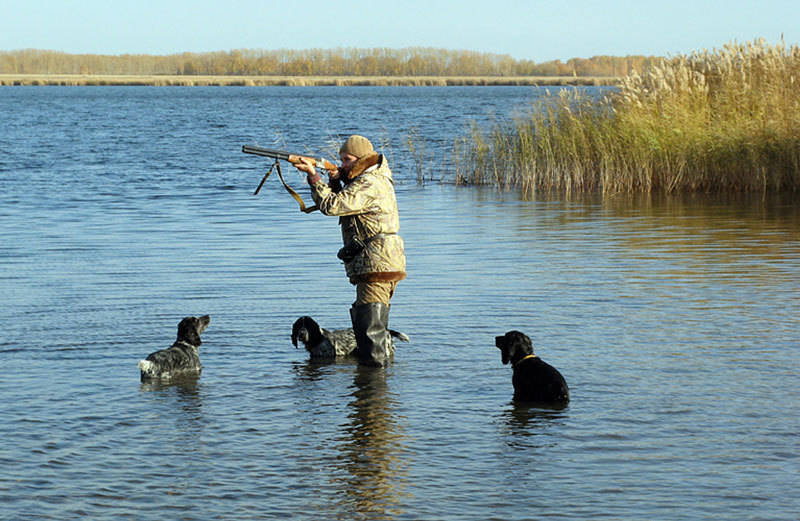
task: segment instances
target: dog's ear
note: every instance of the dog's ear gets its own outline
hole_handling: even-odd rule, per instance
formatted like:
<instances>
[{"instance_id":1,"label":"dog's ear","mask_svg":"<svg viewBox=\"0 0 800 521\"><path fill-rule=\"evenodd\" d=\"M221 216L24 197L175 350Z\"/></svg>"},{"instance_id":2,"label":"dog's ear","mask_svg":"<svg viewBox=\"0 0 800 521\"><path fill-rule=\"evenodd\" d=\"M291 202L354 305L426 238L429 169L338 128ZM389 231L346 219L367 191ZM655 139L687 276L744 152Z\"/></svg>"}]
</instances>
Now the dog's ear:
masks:
<instances>
[{"instance_id":1,"label":"dog's ear","mask_svg":"<svg viewBox=\"0 0 800 521\"><path fill-rule=\"evenodd\" d=\"M301 329L305 329L306 338L303 343L316 344L322 339L322 330L316 321L311 316L304 316L297 320L302 324L298 328L298 333Z\"/></svg>"},{"instance_id":2,"label":"dog's ear","mask_svg":"<svg viewBox=\"0 0 800 521\"><path fill-rule=\"evenodd\" d=\"M291 340L293 345L297 348L298 346L297 341L298 343L298 337L299 331L302 326L303 318L305 317L301 317L294 322L292 330Z\"/></svg>"},{"instance_id":3,"label":"dog's ear","mask_svg":"<svg viewBox=\"0 0 800 521\"><path fill-rule=\"evenodd\" d=\"M532 343L529 337L523 333L518 331L511 331L506 334L509 345L513 345L514 349L514 354L520 357L526 356L533 353ZM511 359L514 359L512 355Z\"/></svg>"},{"instance_id":4,"label":"dog's ear","mask_svg":"<svg viewBox=\"0 0 800 521\"><path fill-rule=\"evenodd\" d=\"M309 333L310 341L315 342L319 341L322 336L322 331L319 325L313 318L309 317L305 317L306 319L304 324Z\"/></svg>"},{"instance_id":5,"label":"dog's ear","mask_svg":"<svg viewBox=\"0 0 800 521\"><path fill-rule=\"evenodd\" d=\"M505 335L496 337L496 346L501 349L503 365L513 362L529 354L533 354L532 344L530 339L526 334L513 330L507 332Z\"/></svg>"},{"instance_id":6,"label":"dog's ear","mask_svg":"<svg viewBox=\"0 0 800 521\"><path fill-rule=\"evenodd\" d=\"M177 340L185 341L193 345L198 346L202 344L198 330L198 326L200 325L199 320L195 317L185 317L178 323L178 329Z\"/></svg>"}]
</instances>

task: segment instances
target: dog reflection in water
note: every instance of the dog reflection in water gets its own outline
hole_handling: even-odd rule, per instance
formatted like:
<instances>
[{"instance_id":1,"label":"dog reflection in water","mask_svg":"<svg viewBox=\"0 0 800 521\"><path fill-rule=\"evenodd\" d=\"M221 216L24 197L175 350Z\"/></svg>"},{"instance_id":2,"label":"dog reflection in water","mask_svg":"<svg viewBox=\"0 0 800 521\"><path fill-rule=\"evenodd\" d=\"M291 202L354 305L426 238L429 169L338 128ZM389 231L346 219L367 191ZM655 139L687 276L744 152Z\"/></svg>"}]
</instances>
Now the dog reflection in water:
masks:
<instances>
[{"instance_id":1,"label":"dog reflection in water","mask_svg":"<svg viewBox=\"0 0 800 521\"><path fill-rule=\"evenodd\" d=\"M503 364L511 364L513 371L512 381L514 389L514 401L528 403L557 408L564 408L569 402L569 390L565 380L559 371L534 354L531 340L528 336L518 331L509 331L504 335L495 337L496 347L501 350L501 360Z\"/></svg>"},{"instance_id":2,"label":"dog reflection in water","mask_svg":"<svg viewBox=\"0 0 800 521\"><path fill-rule=\"evenodd\" d=\"M146 359L140 361L138 365L141 372L141 381L166 380L182 377L199 376L202 367L199 356L199 347L202 343L200 336L211 322L208 314L200 317L184 317L178 325L178 331L177 338L171 347L151 353Z\"/></svg>"}]
</instances>

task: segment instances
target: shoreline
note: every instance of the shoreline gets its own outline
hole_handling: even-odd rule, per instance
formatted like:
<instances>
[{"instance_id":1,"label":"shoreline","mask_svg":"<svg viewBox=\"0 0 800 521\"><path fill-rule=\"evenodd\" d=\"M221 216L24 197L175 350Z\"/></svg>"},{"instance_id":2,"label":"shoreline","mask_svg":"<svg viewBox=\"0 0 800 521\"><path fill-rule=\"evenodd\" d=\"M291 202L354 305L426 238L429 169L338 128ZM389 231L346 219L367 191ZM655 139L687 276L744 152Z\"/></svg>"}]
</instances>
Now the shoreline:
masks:
<instances>
[{"instance_id":1,"label":"shoreline","mask_svg":"<svg viewBox=\"0 0 800 521\"><path fill-rule=\"evenodd\" d=\"M225 76L193 75L93 75L71 74L0 74L0 86L245 86L444 86L607 86L619 84L620 78L612 77L540 76L535 77L445 76L340 76L336 77L318 76Z\"/></svg>"}]
</instances>

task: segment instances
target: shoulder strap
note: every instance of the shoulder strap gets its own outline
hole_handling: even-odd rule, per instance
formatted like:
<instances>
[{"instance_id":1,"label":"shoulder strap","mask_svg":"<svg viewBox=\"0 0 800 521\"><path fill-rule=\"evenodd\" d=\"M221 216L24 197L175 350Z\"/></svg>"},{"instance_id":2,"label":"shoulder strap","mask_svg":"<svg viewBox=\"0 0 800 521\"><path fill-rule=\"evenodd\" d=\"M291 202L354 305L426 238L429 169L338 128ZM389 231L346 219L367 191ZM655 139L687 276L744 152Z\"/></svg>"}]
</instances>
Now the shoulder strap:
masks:
<instances>
[{"instance_id":1,"label":"shoulder strap","mask_svg":"<svg viewBox=\"0 0 800 521\"><path fill-rule=\"evenodd\" d=\"M314 205L307 208L301 196L286 183L281 170L280 164L278 159L276 159L275 163L271 166L269 170L262 179L254 193L254 196L258 194L261 188L272 172L273 169L276 169L280 180L286 190L296 201L299 205L301 211L305 213L310 213L318 210L318 206Z\"/></svg>"}]
</instances>

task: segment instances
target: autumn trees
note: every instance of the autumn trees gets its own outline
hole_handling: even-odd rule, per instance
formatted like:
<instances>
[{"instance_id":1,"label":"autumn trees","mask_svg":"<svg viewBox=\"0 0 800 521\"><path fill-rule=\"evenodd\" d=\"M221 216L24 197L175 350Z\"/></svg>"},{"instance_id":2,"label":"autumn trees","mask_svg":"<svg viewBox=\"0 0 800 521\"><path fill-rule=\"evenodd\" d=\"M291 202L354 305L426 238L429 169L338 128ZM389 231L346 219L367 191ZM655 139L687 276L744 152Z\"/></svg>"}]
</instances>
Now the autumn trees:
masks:
<instances>
[{"instance_id":1,"label":"autumn trees","mask_svg":"<svg viewBox=\"0 0 800 521\"><path fill-rule=\"evenodd\" d=\"M626 75L635 69L641 71L653 58L644 56L573 58L565 62L558 60L538 63L528 60L516 60L510 56L463 50L412 47L400 49L379 48L367 49L351 48L294 50L288 49L267 50L247 49L201 53L183 53L167 55L137 55L133 54L113 55L71 54L57 51L28 49L7 51L0 51L0 73L9 74L191 75L308 76L610 76L617 77Z\"/></svg>"}]
</instances>

